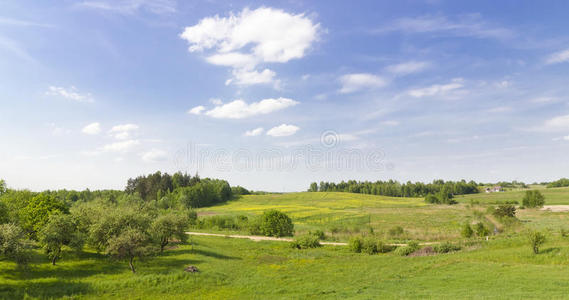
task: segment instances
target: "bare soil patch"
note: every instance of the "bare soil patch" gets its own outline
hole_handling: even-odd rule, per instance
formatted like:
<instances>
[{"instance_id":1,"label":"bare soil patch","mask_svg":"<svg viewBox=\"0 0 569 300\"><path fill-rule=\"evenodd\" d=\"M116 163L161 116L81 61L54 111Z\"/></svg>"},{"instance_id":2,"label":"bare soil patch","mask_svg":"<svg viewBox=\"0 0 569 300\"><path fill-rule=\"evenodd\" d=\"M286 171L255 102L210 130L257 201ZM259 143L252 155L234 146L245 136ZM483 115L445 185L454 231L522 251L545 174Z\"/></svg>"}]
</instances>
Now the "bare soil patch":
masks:
<instances>
[{"instance_id":1,"label":"bare soil patch","mask_svg":"<svg viewBox=\"0 0 569 300\"><path fill-rule=\"evenodd\" d=\"M545 206L540 209L540 210L544 211L559 212L569 212L569 205L545 205Z\"/></svg>"}]
</instances>

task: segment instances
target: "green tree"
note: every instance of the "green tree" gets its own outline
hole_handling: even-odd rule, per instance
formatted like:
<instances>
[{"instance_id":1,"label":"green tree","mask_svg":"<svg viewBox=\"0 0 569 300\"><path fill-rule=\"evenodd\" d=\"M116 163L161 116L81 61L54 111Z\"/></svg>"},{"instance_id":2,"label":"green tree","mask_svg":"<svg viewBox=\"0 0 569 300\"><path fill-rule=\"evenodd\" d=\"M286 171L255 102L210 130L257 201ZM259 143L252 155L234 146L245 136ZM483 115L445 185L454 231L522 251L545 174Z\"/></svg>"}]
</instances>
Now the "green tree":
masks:
<instances>
[{"instance_id":1,"label":"green tree","mask_svg":"<svg viewBox=\"0 0 569 300\"><path fill-rule=\"evenodd\" d=\"M462 236L466 238L469 238L473 236L474 232L470 225L471 224L465 223L463 226L461 233Z\"/></svg>"},{"instance_id":2,"label":"green tree","mask_svg":"<svg viewBox=\"0 0 569 300\"><path fill-rule=\"evenodd\" d=\"M53 214L49 217L49 220L39 232L38 235L40 244L44 249L51 261L53 266L61 256L63 246L68 246L78 251L81 250L84 244L84 236L77 230L77 226L71 215Z\"/></svg>"},{"instance_id":3,"label":"green tree","mask_svg":"<svg viewBox=\"0 0 569 300\"><path fill-rule=\"evenodd\" d=\"M291 219L286 214L281 212L277 210L269 210L265 211L261 217L260 226L260 230L263 235L280 237L285 236L292 236L294 231L294 226Z\"/></svg>"},{"instance_id":4,"label":"green tree","mask_svg":"<svg viewBox=\"0 0 569 300\"><path fill-rule=\"evenodd\" d=\"M130 268L133 273L136 272L134 264L135 257L141 259L154 253L155 250L151 243L148 235L141 231L134 228L128 228L116 236L110 239L107 246L106 253L112 257L119 260L127 260Z\"/></svg>"},{"instance_id":5,"label":"green tree","mask_svg":"<svg viewBox=\"0 0 569 300\"><path fill-rule=\"evenodd\" d=\"M318 184L315 182L313 182L313 184L312 182L308 191L311 192L317 192L318 190Z\"/></svg>"},{"instance_id":6,"label":"green tree","mask_svg":"<svg viewBox=\"0 0 569 300\"><path fill-rule=\"evenodd\" d=\"M526 191L525 195L522 201L523 206L530 208L541 207L545 204L545 198L540 191L536 190L529 190L531 191Z\"/></svg>"},{"instance_id":7,"label":"green tree","mask_svg":"<svg viewBox=\"0 0 569 300\"><path fill-rule=\"evenodd\" d=\"M28 231L32 237L35 237L37 233L43 228L48 221L50 216L55 213L68 213L68 209L63 202L59 200L54 196L47 193L41 193L30 199L29 204L20 211L23 221L23 226L24 230Z\"/></svg>"},{"instance_id":8,"label":"green tree","mask_svg":"<svg viewBox=\"0 0 569 300\"><path fill-rule=\"evenodd\" d=\"M186 242L188 238L187 234L185 232L189 224L188 218L180 214L168 213L157 218L153 223L150 230L153 238L158 242L160 248L160 252L163 252L165 246L167 246L171 239L175 237L182 242Z\"/></svg>"},{"instance_id":9,"label":"green tree","mask_svg":"<svg viewBox=\"0 0 569 300\"><path fill-rule=\"evenodd\" d=\"M530 231L528 234L528 240L535 255L539 253L539 247L543 244L544 244L546 240L546 236L542 233L538 231Z\"/></svg>"},{"instance_id":10,"label":"green tree","mask_svg":"<svg viewBox=\"0 0 569 300\"><path fill-rule=\"evenodd\" d=\"M493 215L500 218L509 217L514 218L516 213L516 207L513 205L508 204L504 204L504 205L497 206L499 207L493 212Z\"/></svg>"},{"instance_id":11,"label":"green tree","mask_svg":"<svg viewBox=\"0 0 569 300\"><path fill-rule=\"evenodd\" d=\"M0 196L1 196L7 192L7 187L5 181L0 179Z\"/></svg>"},{"instance_id":12,"label":"green tree","mask_svg":"<svg viewBox=\"0 0 569 300\"><path fill-rule=\"evenodd\" d=\"M31 242L26 237L25 233L21 228L14 224L2 224L0 227L0 254L8 258L8 259L12 259L16 262L18 266L25 266L29 262L31 254L30 255Z\"/></svg>"}]
</instances>

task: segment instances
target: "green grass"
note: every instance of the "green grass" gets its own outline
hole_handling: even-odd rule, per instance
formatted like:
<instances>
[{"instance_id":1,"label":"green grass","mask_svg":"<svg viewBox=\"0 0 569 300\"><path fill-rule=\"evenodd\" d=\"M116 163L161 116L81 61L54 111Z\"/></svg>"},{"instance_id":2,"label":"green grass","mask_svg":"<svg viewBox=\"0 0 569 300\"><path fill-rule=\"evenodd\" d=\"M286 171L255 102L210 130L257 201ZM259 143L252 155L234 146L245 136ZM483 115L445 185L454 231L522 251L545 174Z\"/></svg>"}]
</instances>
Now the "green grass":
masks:
<instances>
[{"instance_id":1,"label":"green grass","mask_svg":"<svg viewBox=\"0 0 569 300\"><path fill-rule=\"evenodd\" d=\"M300 250L291 249L286 243L272 242L254 242L246 240L210 237L194 237L194 247L184 246L168 251L163 255L144 262L138 262L138 274L132 274L125 263L118 264L93 253L87 253L79 257L68 255L56 266L51 266L47 260L41 260L26 272L15 272L13 263L0 261L0 297L4 299L18 299L26 296L35 298L124 299L190 299L276 299L305 298L351 298L360 299L381 298L398 299L405 298L472 299L487 298L498 299L525 298L560 299L566 297L569 287L566 279L569 275L569 241L552 236L540 255L534 255L522 237L494 240L454 253L425 257L399 257L392 254L369 255L349 253L345 247L326 246L318 249ZM190 264L199 267L200 273L184 273L183 268Z\"/></svg>"},{"instance_id":2,"label":"green grass","mask_svg":"<svg viewBox=\"0 0 569 300\"><path fill-rule=\"evenodd\" d=\"M462 203L470 203L471 200L480 202L481 203L496 203L508 201L518 201L521 205L524 195L527 190L516 190L512 191L495 193L482 193L462 196L458 196L454 199ZM540 192L545 196L546 201L546 205L569 205L569 188L552 188L548 189L544 188L539 188Z\"/></svg>"},{"instance_id":3,"label":"green grass","mask_svg":"<svg viewBox=\"0 0 569 300\"><path fill-rule=\"evenodd\" d=\"M424 257L401 257L391 254L370 255L349 253L347 247L327 246L316 249L296 250L281 242L255 242L247 240L213 237L192 237L193 246L184 245L147 260L136 262L138 273L132 274L125 262L115 262L89 250L78 255L68 252L54 267L39 250L35 252L34 261L28 270L17 270L15 264L6 260L0 260L0 299L38 298L107 299L269 299L312 298L399 299L403 298L472 299L488 298L495 299L563 299L569 292L569 238L560 238L559 228L569 228L569 213L557 213L532 209L518 210L519 223L488 241L480 241L455 253ZM514 199L524 192L513 191L501 193L460 196L460 205L426 205L421 198L396 198L344 193L301 193L247 196L225 204L199 210L200 215L257 215L268 209L275 208L291 214L298 233L323 228L333 239L346 240L350 235L367 233L366 227L372 225L376 236L383 240L413 239L427 241L447 240L462 241L459 235L462 223L482 221L501 226L494 218L484 213L491 203ZM533 255L524 235L529 227L547 232L548 240L539 255ZM547 204L568 204L569 188L543 190ZM386 232L398 224L408 232L402 237L392 237ZM193 274L182 271L187 265L196 265L201 272ZM480 199L480 205L470 206L470 198ZM346 229L335 234L329 233L332 227Z\"/></svg>"}]
</instances>

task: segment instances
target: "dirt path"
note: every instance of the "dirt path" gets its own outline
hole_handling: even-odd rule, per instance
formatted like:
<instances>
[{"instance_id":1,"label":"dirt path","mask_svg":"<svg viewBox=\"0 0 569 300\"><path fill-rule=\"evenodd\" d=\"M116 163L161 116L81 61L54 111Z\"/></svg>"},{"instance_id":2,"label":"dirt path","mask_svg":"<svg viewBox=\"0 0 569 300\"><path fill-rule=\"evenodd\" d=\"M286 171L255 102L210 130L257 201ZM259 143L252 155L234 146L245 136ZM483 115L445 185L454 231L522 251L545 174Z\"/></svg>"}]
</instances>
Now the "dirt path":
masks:
<instances>
[{"instance_id":1,"label":"dirt path","mask_svg":"<svg viewBox=\"0 0 569 300\"><path fill-rule=\"evenodd\" d=\"M232 238L249 239L255 241L271 241L290 242L294 240L291 238L283 238L262 236L246 235L237 235L217 234L213 233L191 232L185 232L189 235L202 236L206 236L223 237ZM338 242L325 242L321 241L320 244L325 245L342 246L346 246L348 243ZM439 242L429 242L425 243L420 243L420 245L428 245L439 244ZM407 246L407 244L388 244L388 245L401 247L402 246Z\"/></svg>"},{"instance_id":2,"label":"dirt path","mask_svg":"<svg viewBox=\"0 0 569 300\"><path fill-rule=\"evenodd\" d=\"M540 210L544 211L561 212L565 212L569 211L569 205L544 205Z\"/></svg>"}]
</instances>

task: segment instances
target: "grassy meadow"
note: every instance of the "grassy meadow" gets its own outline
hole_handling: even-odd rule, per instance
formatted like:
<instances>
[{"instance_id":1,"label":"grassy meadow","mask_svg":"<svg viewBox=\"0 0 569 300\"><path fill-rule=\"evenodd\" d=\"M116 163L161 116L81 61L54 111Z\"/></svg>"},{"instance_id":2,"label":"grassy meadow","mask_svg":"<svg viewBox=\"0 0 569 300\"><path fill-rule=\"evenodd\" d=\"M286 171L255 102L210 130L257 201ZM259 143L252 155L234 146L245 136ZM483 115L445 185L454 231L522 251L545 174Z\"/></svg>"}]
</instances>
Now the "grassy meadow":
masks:
<instances>
[{"instance_id":1,"label":"grassy meadow","mask_svg":"<svg viewBox=\"0 0 569 300\"><path fill-rule=\"evenodd\" d=\"M378 298L389 299L413 298L464 299L563 299L569 292L569 238L560 236L560 228L569 228L569 213L527 209L517 210L517 224L504 225L487 213L490 204L514 200L521 202L523 192L513 191L500 193L460 196L457 205L426 205L422 198L400 198L344 193L303 193L251 195L198 211L200 218L243 215L254 216L273 208L287 213L293 220L297 235L317 229L325 231L328 240L346 241L353 235L373 235L385 241L451 241L462 245L461 251L430 256L402 257L393 253L370 255L350 252L346 246L324 246L320 248L301 250L291 248L289 243L268 241L257 242L220 237L192 237L190 245L172 245L162 254L143 261L136 261L137 273L132 274L125 261L118 263L89 249L79 254L67 251L55 267L38 249L34 251L33 261L26 270L17 269L15 263L7 260L0 260L0 299L44 299L57 298L80 299L282 299L343 298L366 299ZM482 238L464 239L460 237L461 224L479 222L500 228L501 233L491 236L488 241ZM527 228L539 229L546 233L547 241L538 255L533 254L524 234ZM547 205L569 204L569 188L542 189ZM405 234L393 236L388 231L395 226L404 227ZM199 273L188 273L183 270L188 265L197 266Z\"/></svg>"}]
</instances>

